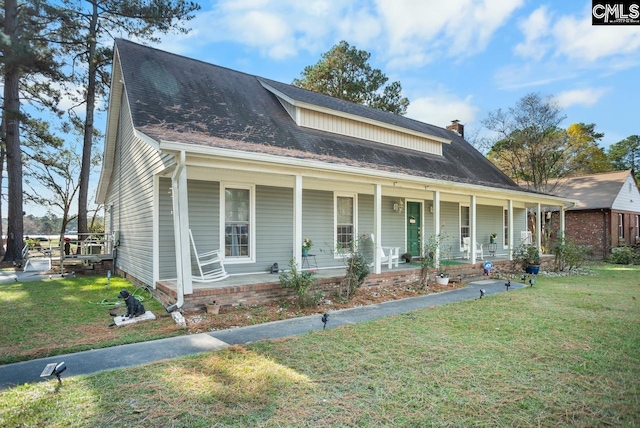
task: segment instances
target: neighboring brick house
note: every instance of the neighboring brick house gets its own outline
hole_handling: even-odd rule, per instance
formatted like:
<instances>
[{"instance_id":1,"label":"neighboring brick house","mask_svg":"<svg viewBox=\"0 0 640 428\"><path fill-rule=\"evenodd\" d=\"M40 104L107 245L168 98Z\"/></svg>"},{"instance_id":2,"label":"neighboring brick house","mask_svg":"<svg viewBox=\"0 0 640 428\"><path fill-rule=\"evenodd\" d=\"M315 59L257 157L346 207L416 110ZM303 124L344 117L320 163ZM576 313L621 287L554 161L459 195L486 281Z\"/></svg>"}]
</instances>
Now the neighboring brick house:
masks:
<instances>
[{"instance_id":1,"label":"neighboring brick house","mask_svg":"<svg viewBox=\"0 0 640 428\"><path fill-rule=\"evenodd\" d=\"M604 259L611 253L612 247L640 245L640 192L632 170L626 170L571 178L559 181L556 188L550 193L579 200L576 206L566 211L565 220L566 236L578 245L588 245L592 247L594 258ZM550 213L545 213L545 222L551 222L552 231L554 226L558 221L557 211Z\"/></svg>"}]
</instances>

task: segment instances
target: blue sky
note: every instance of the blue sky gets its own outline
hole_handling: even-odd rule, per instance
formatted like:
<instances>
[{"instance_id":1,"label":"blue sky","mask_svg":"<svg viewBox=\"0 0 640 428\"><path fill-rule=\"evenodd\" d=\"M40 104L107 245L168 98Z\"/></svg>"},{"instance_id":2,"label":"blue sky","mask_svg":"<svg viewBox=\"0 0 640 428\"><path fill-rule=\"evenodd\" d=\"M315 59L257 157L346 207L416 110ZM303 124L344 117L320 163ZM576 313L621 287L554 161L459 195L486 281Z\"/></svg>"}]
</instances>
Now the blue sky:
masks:
<instances>
[{"instance_id":1,"label":"blue sky","mask_svg":"<svg viewBox=\"0 0 640 428\"><path fill-rule=\"evenodd\" d=\"M465 135L487 135L480 122L490 111L512 107L523 96L532 92L555 97L567 117L562 126L567 127L574 122L596 123L596 131L606 134L600 144L604 148L631 135L640 134L640 26L591 26L591 1L569 0L551 2L515 0L306 0L220 0L200 2L202 8L188 25L192 30L189 34L165 34L157 47L170 52L287 83L298 77L305 66L315 64L323 54L342 39L371 54L370 63L384 72L392 81L400 80L404 94L411 102L406 116L443 127L458 118L466 127ZM41 207L26 207L29 213L42 216L46 210ZM97 118L96 125L104 130L104 114ZM98 173L92 175L92 188L97 187Z\"/></svg>"},{"instance_id":2,"label":"blue sky","mask_svg":"<svg viewBox=\"0 0 640 428\"><path fill-rule=\"evenodd\" d=\"M381 0L375 1L353 0L222 0L200 2L202 9L188 25L193 29L188 35L166 35L158 48L208 62L287 83L298 77L305 66L315 64L325 52L342 39L371 53L370 63L384 72L392 81L399 80L411 103L406 116L443 127L458 118L466 127L467 133L482 131L481 120L492 110L511 107L523 96L532 92L555 97L567 116L564 127L577 122L596 123L596 130L606 135L599 145L604 147L640 132L640 26L591 26L591 1L568 0L551 2L516 0Z\"/></svg>"}]
</instances>

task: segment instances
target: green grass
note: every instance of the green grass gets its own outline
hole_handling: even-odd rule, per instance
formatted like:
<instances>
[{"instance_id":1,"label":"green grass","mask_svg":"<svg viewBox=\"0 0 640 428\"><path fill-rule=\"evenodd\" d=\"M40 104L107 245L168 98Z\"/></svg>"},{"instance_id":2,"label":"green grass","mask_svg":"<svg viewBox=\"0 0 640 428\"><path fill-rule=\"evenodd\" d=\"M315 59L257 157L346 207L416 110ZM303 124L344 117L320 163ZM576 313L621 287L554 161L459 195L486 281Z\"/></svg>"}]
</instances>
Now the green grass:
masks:
<instances>
[{"instance_id":1,"label":"green grass","mask_svg":"<svg viewBox=\"0 0 640 428\"><path fill-rule=\"evenodd\" d=\"M457 303L324 331L320 330L286 340L259 343L218 352L92 375L66 378L60 388L55 381L16 387L0 393L0 426L168 426L191 427L228 426L562 426L639 426L640 418L640 267L599 266L596 277L539 278L534 288L514 290L478 300Z\"/></svg>"},{"instance_id":2,"label":"green grass","mask_svg":"<svg viewBox=\"0 0 640 428\"><path fill-rule=\"evenodd\" d=\"M151 299L148 293L143 293L145 309L150 310L159 318L155 322L137 324L134 328L109 328L108 325L114 321L108 312L114 308L114 304L98 304L104 301L115 303L120 289L125 288L132 292L137 288L127 281L116 277L112 278L107 287L107 278L92 276L17 283L0 284L0 365L29 359L141 341L177 335L182 333L158 301ZM124 306L115 311L119 314L125 313L124 302L120 299Z\"/></svg>"}]
</instances>

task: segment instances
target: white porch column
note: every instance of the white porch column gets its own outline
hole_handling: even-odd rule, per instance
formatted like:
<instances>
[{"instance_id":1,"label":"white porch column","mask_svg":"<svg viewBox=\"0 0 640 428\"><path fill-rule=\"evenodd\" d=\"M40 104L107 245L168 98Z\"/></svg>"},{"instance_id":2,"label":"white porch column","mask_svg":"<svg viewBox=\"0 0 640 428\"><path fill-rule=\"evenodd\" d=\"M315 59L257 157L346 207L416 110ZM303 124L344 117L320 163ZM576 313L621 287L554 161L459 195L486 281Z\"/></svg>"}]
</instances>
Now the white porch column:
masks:
<instances>
[{"instance_id":1,"label":"white porch column","mask_svg":"<svg viewBox=\"0 0 640 428\"><path fill-rule=\"evenodd\" d=\"M477 199L475 195L470 195L470 208L469 212L470 214L470 243L471 247L470 250L471 260L471 264L475 264L477 260L476 259L476 244L477 234L476 230L477 222L476 220L477 216L477 210L476 203Z\"/></svg>"},{"instance_id":2,"label":"white porch column","mask_svg":"<svg viewBox=\"0 0 640 428\"><path fill-rule=\"evenodd\" d=\"M508 254L508 260L513 261L514 237L514 230L513 207L513 200L509 199L507 207L508 211L508 250L507 248Z\"/></svg>"},{"instance_id":3,"label":"white porch column","mask_svg":"<svg viewBox=\"0 0 640 428\"><path fill-rule=\"evenodd\" d=\"M303 219L302 210L302 175L295 175L294 192L294 218L293 257L299 270L302 265L302 245L303 241L302 230L302 223Z\"/></svg>"},{"instance_id":4,"label":"white porch column","mask_svg":"<svg viewBox=\"0 0 640 428\"><path fill-rule=\"evenodd\" d=\"M381 220L382 212L382 192L380 184L374 184L374 234L376 241L374 244L374 274L381 274L381 258L379 248L382 242L382 218Z\"/></svg>"},{"instance_id":5,"label":"white porch column","mask_svg":"<svg viewBox=\"0 0 640 428\"><path fill-rule=\"evenodd\" d=\"M440 191L433 191L433 219L434 235L438 241L440 236L441 230L440 202ZM440 250L439 245L435 248L434 263L434 267L439 267L440 257Z\"/></svg>"},{"instance_id":6,"label":"white porch column","mask_svg":"<svg viewBox=\"0 0 640 428\"><path fill-rule=\"evenodd\" d=\"M536 207L536 227L537 231L536 236L536 246L538 249L539 254L540 252L542 240L542 227L541 208L541 204L537 202Z\"/></svg>"},{"instance_id":7,"label":"white porch column","mask_svg":"<svg viewBox=\"0 0 640 428\"><path fill-rule=\"evenodd\" d=\"M186 158L185 152L181 151L176 157L177 166L172 176L172 196L176 263L177 277L177 287L178 307L182 306L184 295L193 293L193 289L191 269L191 253L190 248L188 198Z\"/></svg>"}]
</instances>

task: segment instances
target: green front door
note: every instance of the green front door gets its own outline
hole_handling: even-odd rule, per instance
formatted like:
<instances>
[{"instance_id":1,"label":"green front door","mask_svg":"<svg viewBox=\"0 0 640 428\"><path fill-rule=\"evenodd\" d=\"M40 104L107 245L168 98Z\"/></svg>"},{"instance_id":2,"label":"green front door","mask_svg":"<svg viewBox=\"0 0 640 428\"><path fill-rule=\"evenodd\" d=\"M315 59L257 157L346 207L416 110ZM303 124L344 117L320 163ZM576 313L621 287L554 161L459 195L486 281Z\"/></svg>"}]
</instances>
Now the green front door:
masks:
<instances>
[{"instance_id":1,"label":"green front door","mask_svg":"<svg viewBox=\"0 0 640 428\"><path fill-rule=\"evenodd\" d=\"M407 202L406 206L407 222L406 220L407 228L407 251L412 254L413 257L417 257L421 256L421 203L417 202Z\"/></svg>"}]
</instances>

